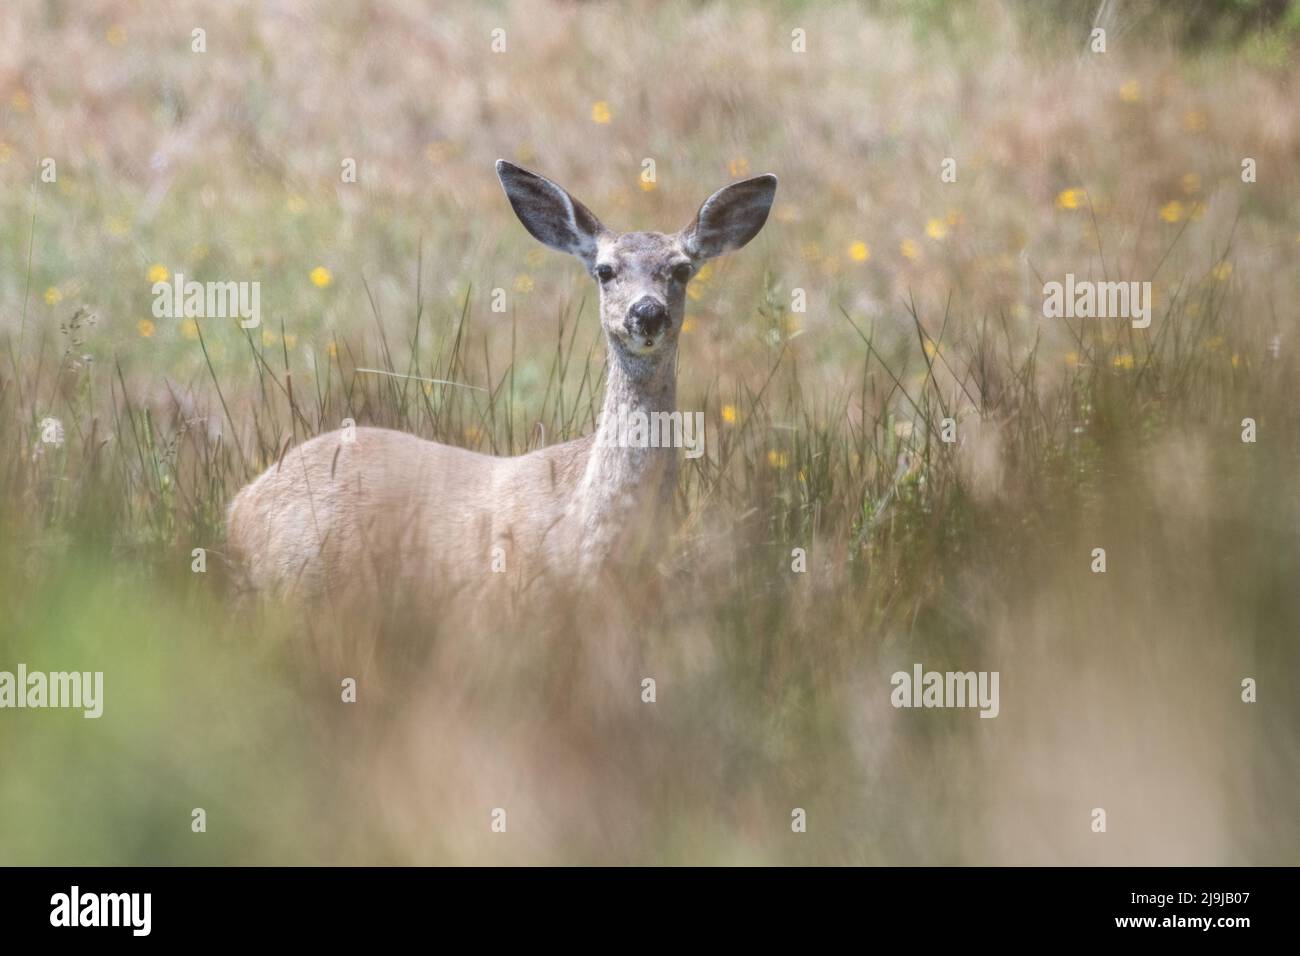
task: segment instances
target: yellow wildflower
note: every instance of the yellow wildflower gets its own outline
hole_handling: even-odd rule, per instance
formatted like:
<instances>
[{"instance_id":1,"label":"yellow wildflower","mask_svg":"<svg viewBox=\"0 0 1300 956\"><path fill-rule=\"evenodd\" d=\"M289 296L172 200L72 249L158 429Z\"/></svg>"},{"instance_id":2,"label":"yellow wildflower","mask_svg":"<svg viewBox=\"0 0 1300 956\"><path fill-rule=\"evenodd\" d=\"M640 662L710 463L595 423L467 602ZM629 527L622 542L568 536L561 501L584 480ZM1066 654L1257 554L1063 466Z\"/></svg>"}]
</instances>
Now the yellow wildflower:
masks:
<instances>
[{"instance_id":1,"label":"yellow wildflower","mask_svg":"<svg viewBox=\"0 0 1300 956\"><path fill-rule=\"evenodd\" d=\"M1056 204L1059 208L1069 210L1077 210L1086 200L1086 193L1082 188L1076 187L1071 187L1060 192L1056 198Z\"/></svg>"}]
</instances>

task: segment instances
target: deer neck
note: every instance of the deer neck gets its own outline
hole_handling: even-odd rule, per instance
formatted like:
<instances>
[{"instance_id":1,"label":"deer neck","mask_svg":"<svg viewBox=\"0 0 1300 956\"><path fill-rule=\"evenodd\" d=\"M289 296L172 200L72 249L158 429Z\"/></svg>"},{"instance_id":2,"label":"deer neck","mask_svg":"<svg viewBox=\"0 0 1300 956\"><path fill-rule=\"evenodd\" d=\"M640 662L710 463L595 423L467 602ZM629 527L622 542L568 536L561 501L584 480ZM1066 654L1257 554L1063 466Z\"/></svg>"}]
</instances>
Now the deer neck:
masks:
<instances>
[{"instance_id":1,"label":"deer neck","mask_svg":"<svg viewBox=\"0 0 1300 956\"><path fill-rule=\"evenodd\" d=\"M675 485L677 448L651 446L629 439L628 423L635 421L638 413L650 421L653 412L675 412L676 350L650 360L626 354L611 346L605 397L599 424L575 502L582 535L580 546L585 557L597 563L605 562L620 546L634 548L638 530L648 535L662 534L662 516L670 504Z\"/></svg>"}]
</instances>

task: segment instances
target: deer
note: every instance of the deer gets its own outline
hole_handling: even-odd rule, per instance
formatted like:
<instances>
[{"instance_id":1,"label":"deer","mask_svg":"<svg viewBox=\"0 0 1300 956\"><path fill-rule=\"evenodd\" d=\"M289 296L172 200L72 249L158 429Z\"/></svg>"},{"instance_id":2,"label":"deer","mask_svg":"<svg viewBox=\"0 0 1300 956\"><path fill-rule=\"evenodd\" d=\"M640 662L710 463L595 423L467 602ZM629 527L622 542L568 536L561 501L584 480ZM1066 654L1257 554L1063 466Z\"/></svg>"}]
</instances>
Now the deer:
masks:
<instances>
[{"instance_id":1,"label":"deer","mask_svg":"<svg viewBox=\"0 0 1300 956\"><path fill-rule=\"evenodd\" d=\"M517 456L491 456L384 428L361 427L324 433L291 449L234 497L228 513L228 545L246 590L265 595L313 597L342 588L464 587L493 578L493 571L512 570L516 581L593 571L642 559L666 538L676 484L678 449L628 441L613 433L620 413L675 413L678 341L684 318L687 283L705 261L745 246L763 229L774 199L778 179L769 173L724 186L706 199L689 225L675 233L613 231L555 182L501 159L495 169L510 205L527 232L546 246L575 256L598 286L600 323L607 343L605 395L594 433Z\"/></svg>"}]
</instances>

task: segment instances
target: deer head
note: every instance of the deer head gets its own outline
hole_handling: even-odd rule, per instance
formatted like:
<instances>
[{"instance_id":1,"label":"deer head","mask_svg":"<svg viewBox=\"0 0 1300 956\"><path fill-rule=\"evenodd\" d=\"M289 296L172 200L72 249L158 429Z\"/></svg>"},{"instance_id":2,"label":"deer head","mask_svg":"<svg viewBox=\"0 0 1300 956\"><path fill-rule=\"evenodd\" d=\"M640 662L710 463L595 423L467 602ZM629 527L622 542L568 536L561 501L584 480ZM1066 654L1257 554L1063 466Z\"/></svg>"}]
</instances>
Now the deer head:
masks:
<instances>
[{"instance_id":1,"label":"deer head","mask_svg":"<svg viewBox=\"0 0 1300 956\"><path fill-rule=\"evenodd\" d=\"M634 380L671 365L683 320L686 284L704 261L747 244L763 228L775 195L777 177L766 174L723 187L706 200L691 223L676 233L641 232L617 233L606 228L589 209L554 182L500 159L495 167L515 213L529 233L544 244L578 257L598 285L601 321L612 354Z\"/></svg>"}]
</instances>

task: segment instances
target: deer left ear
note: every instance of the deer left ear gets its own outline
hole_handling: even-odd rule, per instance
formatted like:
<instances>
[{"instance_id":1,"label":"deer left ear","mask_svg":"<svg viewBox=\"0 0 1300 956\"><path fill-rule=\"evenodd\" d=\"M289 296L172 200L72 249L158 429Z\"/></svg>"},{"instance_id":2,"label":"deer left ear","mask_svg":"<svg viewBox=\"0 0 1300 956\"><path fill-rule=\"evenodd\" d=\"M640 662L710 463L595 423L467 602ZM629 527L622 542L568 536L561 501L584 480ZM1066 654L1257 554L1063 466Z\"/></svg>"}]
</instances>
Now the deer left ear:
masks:
<instances>
[{"instance_id":1,"label":"deer left ear","mask_svg":"<svg viewBox=\"0 0 1300 956\"><path fill-rule=\"evenodd\" d=\"M688 252L697 259L711 258L746 245L764 226L774 199L778 178L770 173L724 187L716 192L704 202L693 221L682 233L684 244Z\"/></svg>"}]
</instances>

